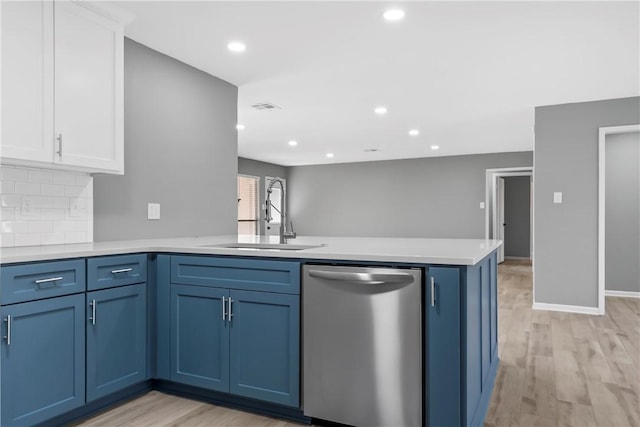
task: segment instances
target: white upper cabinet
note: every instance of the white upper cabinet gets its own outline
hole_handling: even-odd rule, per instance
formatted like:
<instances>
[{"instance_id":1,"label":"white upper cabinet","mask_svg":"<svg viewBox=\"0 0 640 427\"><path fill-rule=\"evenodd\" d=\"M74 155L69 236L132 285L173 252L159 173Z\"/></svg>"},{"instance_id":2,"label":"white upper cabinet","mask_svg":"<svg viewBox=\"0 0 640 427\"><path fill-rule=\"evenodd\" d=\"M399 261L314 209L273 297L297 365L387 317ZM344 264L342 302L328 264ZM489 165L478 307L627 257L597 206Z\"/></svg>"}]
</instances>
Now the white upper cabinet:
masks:
<instances>
[{"instance_id":1,"label":"white upper cabinet","mask_svg":"<svg viewBox=\"0 0 640 427\"><path fill-rule=\"evenodd\" d=\"M53 36L53 3L48 0L38 2L1 2L1 23L2 38L1 49L1 99L2 103L0 156L7 159L17 159L51 163L53 159Z\"/></svg>"},{"instance_id":2,"label":"white upper cabinet","mask_svg":"<svg viewBox=\"0 0 640 427\"><path fill-rule=\"evenodd\" d=\"M124 165L123 148L123 35L122 26L83 4L67 1L45 2L2 2L2 133L1 156L4 163L26 165L92 172L123 173Z\"/></svg>"}]
</instances>

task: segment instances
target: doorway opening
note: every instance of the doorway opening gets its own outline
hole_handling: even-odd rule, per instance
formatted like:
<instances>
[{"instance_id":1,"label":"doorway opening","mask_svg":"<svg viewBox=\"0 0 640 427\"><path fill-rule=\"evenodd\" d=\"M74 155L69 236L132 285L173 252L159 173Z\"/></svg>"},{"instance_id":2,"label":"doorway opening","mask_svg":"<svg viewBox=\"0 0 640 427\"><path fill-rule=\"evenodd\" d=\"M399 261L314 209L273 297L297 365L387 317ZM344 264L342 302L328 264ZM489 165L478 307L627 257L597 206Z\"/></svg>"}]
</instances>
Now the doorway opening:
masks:
<instances>
[{"instance_id":1,"label":"doorway opening","mask_svg":"<svg viewBox=\"0 0 640 427\"><path fill-rule=\"evenodd\" d=\"M529 259L533 262L533 167L513 167L515 168L486 169L486 208L485 235L487 239L503 240L503 244L498 250L498 263L502 263L505 257L515 259Z\"/></svg>"},{"instance_id":2,"label":"doorway opening","mask_svg":"<svg viewBox=\"0 0 640 427\"><path fill-rule=\"evenodd\" d=\"M598 160L599 164L598 181L598 313L605 314L605 296L632 297L640 299L640 124L627 126L603 127L599 129L599 137Z\"/></svg>"}]
</instances>

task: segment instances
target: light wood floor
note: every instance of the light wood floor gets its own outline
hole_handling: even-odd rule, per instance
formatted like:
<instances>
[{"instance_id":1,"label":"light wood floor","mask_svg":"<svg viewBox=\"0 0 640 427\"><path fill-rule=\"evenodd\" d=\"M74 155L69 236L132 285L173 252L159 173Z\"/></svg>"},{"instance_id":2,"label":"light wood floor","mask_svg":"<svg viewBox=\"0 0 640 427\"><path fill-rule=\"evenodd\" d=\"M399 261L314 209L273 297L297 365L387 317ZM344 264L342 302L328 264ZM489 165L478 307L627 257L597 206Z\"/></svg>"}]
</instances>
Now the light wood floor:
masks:
<instances>
[{"instance_id":1,"label":"light wood floor","mask_svg":"<svg viewBox=\"0 0 640 427\"><path fill-rule=\"evenodd\" d=\"M495 387L484 427L518 426L600 426L605 427L640 426L640 300L606 297L606 316L593 316L532 310L532 277L530 264L519 261L508 261L499 266L499 349L501 361ZM139 427L182 426L292 427L296 424L167 395L155 391L76 425L81 426L135 426Z\"/></svg>"},{"instance_id":2,"label":"light wood floor","mask_svg":"<svg viewBox=\"0 0 640 427\"><path fill-rule=\"evenodd\" d=\"M499 350L501 362L485 425L489 427L498 426L640 426L640 299L606 297L606 316L596 316L532 310L532 280L530 267L522 262L509 261L499 266Z\"/></svg>"}]
</instances>

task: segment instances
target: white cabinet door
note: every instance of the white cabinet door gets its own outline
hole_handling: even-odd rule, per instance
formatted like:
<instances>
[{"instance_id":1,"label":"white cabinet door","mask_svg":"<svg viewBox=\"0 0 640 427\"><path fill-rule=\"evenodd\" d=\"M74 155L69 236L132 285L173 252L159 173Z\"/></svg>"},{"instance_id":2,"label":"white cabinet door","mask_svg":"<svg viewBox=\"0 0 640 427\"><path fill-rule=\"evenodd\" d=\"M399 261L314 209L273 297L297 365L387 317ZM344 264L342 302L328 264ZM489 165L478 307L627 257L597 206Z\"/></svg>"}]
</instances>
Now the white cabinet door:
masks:
<instances>
[{"instance_id":1,"label":"white cabinet door","mask_svg":"<svg viewBox=\"0 0 640 427\"><path fill-rule=\"evenodd\" d=\"M1 90L2 94L1 135L0 151L4 161L9 159L30 162L53 162L53 40L51 36L53 29L53 5L50 0L27 2L1 2L1 63L2 71Z\"/></svg>"},{"instance_id":2,"label":"white cabinet door","mask_svg":"<svg viewBox=\"0 0 640 427\"><path fill-rule=\"evenodd\" d=\"M105 171L123 173L123 38L122 27L82 6L67 1L55 3L55 109L56 163L90 169L94 171Z\"/></svg>"}]
</instances>

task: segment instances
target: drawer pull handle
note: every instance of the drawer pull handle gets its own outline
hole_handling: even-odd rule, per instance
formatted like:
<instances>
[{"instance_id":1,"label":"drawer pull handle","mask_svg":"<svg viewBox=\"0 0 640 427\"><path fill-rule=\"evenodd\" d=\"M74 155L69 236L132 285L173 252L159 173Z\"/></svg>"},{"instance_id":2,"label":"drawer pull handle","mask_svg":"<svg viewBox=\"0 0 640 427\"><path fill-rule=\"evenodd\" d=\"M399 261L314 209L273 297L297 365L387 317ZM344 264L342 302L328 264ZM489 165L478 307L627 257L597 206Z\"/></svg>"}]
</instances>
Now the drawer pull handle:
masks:
<instances>
[{"instance_id":1,"label":"drawer pull handle","mask_svg":"<svg viewBox=\"0 0 640 427\"><path fill-rule=\"evenodd\" d=\"M96 308L97 304L95 299L93 299L89 305L90 305L91 309L91 316L89 320L91 320L93 326L94 325L96 324Z\"/></svg>"},{"instance_id":2,"label":"drawer pull handle","mask_svg":"<svg viewBox=\"0 0 640 427\"><path fill-rule=\"evenodd\" d=\"M112 270L111 273L114 274L130 272L134 269L132 268L124 268L120 269Z\"/></svg>"},{"instance_id":3,"label":"drawer pull handle","mask_svg":"<svg viewBox=\"0 0 640 427\"><path fill-rule=\"evenodd\" d=\"M39 285L40 284L58 281L63 279L63 277L61 275L60 277L56 277L48 278L44 279L34 280L34 283Z\"/></svg>"},{"instance_id":4,"label":"drawer pull handle","mask_svg":"<svg viewBox=\"0 0 640 427\"><path fill-rule=\"evenodd\" d=\"M7 314L7 318L3 320L7 325L7 334L8 335L4 336L5 341L6 339L7 345L11 345L11 316Z\"/></svg>"}]
</instances>

